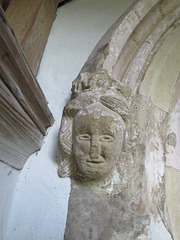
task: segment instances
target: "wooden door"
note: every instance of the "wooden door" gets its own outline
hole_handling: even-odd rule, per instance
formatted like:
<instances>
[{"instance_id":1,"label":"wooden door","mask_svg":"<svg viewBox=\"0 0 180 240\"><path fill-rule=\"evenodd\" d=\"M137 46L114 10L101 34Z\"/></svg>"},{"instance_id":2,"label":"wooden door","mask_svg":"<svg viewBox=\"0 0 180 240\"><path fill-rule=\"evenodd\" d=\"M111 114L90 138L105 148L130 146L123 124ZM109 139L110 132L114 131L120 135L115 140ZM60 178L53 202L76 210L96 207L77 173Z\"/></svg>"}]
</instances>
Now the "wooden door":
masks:
<instances>
[{"instance_id":1,"label":"wooden door","mask_svg":"<svg viewBox=\"0 0 180 240\"><path fill-rule=\"evenodd\" d=\"M52 115L49 109L44 95L35 77L42 55L52 23L55 17L56 8L59 1L45 0L29 1L31 0L20 0L16 1L1 1L2 4L6 4L10 3L7 8L7 4L5 13L2 7L0 7L0 160L18 169L22 168L27 158L41 147L43 139L46 133L47 128L53 124L54 120ZM44 20L44 26L42 21L43 11L48 8L50 19L48 24ZM30 9L29 6L33 4L29 13L24 14L18 16L18 12L22 5L24 1L24 11L27 11L26 7ZM37 46L38 41L41 46L38 53ZM23 15L23 21L18 22ZM42 33L37 34L40 28ZM14 30L10 27L9 20ZM26 28L22 27L25 23ZM11 12L14 7L14 13Z\"/></svg>"}]
</instances>

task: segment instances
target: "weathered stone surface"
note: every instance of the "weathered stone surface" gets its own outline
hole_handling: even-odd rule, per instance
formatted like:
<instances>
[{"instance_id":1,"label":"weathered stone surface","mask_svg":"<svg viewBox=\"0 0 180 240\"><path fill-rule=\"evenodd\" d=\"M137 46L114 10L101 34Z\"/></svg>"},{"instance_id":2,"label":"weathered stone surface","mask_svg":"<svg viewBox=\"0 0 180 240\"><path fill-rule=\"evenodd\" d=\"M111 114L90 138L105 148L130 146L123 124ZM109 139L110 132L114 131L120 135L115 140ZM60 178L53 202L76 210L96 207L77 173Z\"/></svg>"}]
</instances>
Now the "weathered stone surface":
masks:
<instances>
[{"instance_id":1,"label":"weathered stone surface","mask_svg":"<svg viewBox=\"0 0 180 240\"><path fill-rule=\"evenodd\" d=\"M73 87L73 99L69 102L64 111L64 115L62 121L60 133L60 145L62 152L63 160L59 172L62 177L65 174L70 176L77 175L94 179L102 179L108 176L116 166L118 160L120 155L122 146L124 142L124 134L126 126L129 119L129 108L128 103L123 93L122 92L126 90L118 84L118 82L110 78L106 71L97 74L91 78L79 83L78 81L74 82Z\"/></svg>"},{"instance_id":2,"label":"weathered stone surface","mask_svg":"<svg viewBox=\"0 0 180 240\"><path fill-rule=\"evenodd\" d=\"M180 230L179 226L180 220L180 193L179 189L180 183L180 173L179 171L175 169L170 167L166 167L165 173L166 189L166 198L169 216L172 228L172 232L174 239L175 240L176 240L180 239Z\"/></svg>"},{"instance_id":3,"label":"weathered stone surface","mask_svg":"<svg viewBox=\"0 0 180 240\"><path fill-rule=\"evenodd\" d=\"M146 96L149 96L154 104L163 110L168 112L169 110L172 93L178 77L180 66L180 43L179 45L180 39L180 27L177 27L171 34L164 42L160 48L158 52L154 58L147 72L141 85L140 93Z\"/></svg>"},{"instance_id":4,"label":"weathered stone surface","mask_svg":"<svg viewBox=\"0 0 180 240\"><path fill-rule=\"evenodd\" d=\"M165 174L166 199L166 203L169 215L171 225L171 229L174 239L177 240L180 238L180 232L179 228L180 218L180 193L179 189L180 183L180 160L179 162L180 150L179 152L180 137L179 133L180 127L180 76L179 76L174 89L170 104L169 113L166 136L166 152L165 159L166 163Z\"/></svg>"},{"instance_id":5,"label":"weathered stone surface","mask_svg":"<svg viewBox=\"0 0 180 240\"><path fill-rule=\"evenodd\" d=\"M60 132L60 145L62 152L63 160L60 166L59 171L60 176L72 176L72 189L69 204L69 210L65 235L65 239L108 239L116 239L120 238L125 239L135 239L143 234L147 234L146 229L150 222L148 211L148 207L145 174L145 129L147 125L147 108L149 104L149 100L144 99L139 95L133 97L131 107L128 107L128 102L123 93L128 97L128 89L120 85L104 71L85 81L81 82L75 81L73 88L73 94L74 98L69 102L65 109Z\"/></svg>"},{"instance_id":6,"label":"weathered stone surface","mask_svg":"<svg viewBox=\"0 0 180 240\"><path fill-rule=\"evenodd\" d=\"M79 239L103 240L122 239L124 240L135 239L145 231L145 227L149 222L148 217L146 213L142 214L138 214L132 211L128 205L127 196L124 196L120 188L119 189L117 183L116 190L108 194L107 190L108 186L104 187L88 185L76 181L72 181L72 188L69 205L69 211L66 228L65 237L66 240Z\"/></svg>"},{"instance_id":7,"label":"weathered stone surface","mask_svg":"<svg viewBox=\"0 0 180 240\"><path fill-rule=\"evenodd\" d=\"M179 133L180 127L180 94L179 96L180 88L180 76L179 74L178 80L175 86L174 93L171 99L170 109L170 113L168 123L166 137L166 166L169 166L174 168L180 171L180 161L176 161L179 159L180 153L180 147L179 149L180 141L180 137Z\"/></svg>"},{"instance_id":8,"label":"weathered stone surface","mask_svg":"<svg viewBox=\"0 0 180 240\"><path fill-rule=\"evenodd\" d=\"M165 1L137 1L122 18L117 21L97 45L72 86L72 99L67 105L64 111L60 134L60 145L62 152L62 161L59 168L60 177L71 176L72 180L72 189L69 202L69 208L65 236L66 240L92 239L123 240L171 240L179 236L176 220L180 223L175 211L179 197L177 193L177 199L170 201L171 192L170 188L171 180L169 179L170 173L166 173L167 166L178 168L178 147L179 139L177 135L179 128L179 92L174 93L174 88L180 89L176 86L179 66L179 54L175 52L179 47L179 30L180 4L177 0L172 2ZM118 121L123 128L116 135L114 145L110 140L109 149L106 142L100 145L97 141L92 145L91 135L99 136L101 132L105 133L106 129L117 128ZM93 156L102 153L105 160L111 159L112 167L108 164L109 172L99 165L99 156L90 171L84 162ZM173 47L169 47L171 39L175 39ZM100 150L106 146L107 154ZM112 135L106 134L108 140ZM154 25L148 24L151 20ZM156 66L157 72L153 73ZM171 99L173 93L175 98ZM164 44L160 47L165 39ZM172 63L174 66L171 70Z\"/></svg>"},{"instance_id":9,"label":"weathered stone surface","mask_svg":"<svg viewBox=\"0 0 180 240\"><path fill-rule=\"evenodd\" d=\"M117 114L108 109L100 103L94 103L84 109L80 110L76 115L73 122L73 153L80 171L86 176L93 179L98 179L105 178L114 168L118 160L120 154L123 141L123 132L124 124L122 118Z\"/></svg>"}]
</instances>

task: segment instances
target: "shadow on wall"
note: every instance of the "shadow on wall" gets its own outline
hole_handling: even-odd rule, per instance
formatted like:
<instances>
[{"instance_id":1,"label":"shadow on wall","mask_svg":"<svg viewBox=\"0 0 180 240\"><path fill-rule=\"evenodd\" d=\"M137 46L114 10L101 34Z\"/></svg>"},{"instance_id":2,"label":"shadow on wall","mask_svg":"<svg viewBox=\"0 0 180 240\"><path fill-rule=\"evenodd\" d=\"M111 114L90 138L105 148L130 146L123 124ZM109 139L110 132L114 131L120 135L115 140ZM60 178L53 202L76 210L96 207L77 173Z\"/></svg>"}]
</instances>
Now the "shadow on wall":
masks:
<instances>
[{"instance_id":1,"label":"shadow on wall","mask_svg":"<svg viewBox=\"0 0 180 240\"><path fill-rule=\"evenodd\" d=\"M68 3L74 0L65 0L59 3L57 8L59 8Z\"/></svg>"}]
</instances>

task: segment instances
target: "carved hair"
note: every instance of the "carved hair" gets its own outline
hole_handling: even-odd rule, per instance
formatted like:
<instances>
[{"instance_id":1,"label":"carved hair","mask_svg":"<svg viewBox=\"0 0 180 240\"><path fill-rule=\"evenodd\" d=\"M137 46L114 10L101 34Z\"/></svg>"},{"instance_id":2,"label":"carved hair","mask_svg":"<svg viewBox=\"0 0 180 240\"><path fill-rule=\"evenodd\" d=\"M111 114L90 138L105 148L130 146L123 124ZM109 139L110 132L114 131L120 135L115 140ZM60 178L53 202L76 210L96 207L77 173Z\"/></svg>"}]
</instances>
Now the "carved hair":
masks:
<instances>
[{"instance_id":1,"label":"carved hair","mask_svg":"<svg viewBox=\"0 0 180 240\"><path fill-rule=\"evenodd\" d=\"M75 97L74 99L70 101L64 109L61 124L59 135L59 143L62 156L62 159L60 163L59 170L59 177L68 177L74 175L78 171L77 164L73 156L72 149L72 139L73 119L79 110L84 108L90 105L95 102L99 102L106 107L117 113L121 116L125 123L125 125L129 124L129 108L128 103L125 97L120 90L119 86L118 84L118 89L113 86L117 86L115 79L112 85L112 79L106 76L105 80L109 82L104 84L104 72L103 75L103 81L102 78L102 71L100 74L95 76L96 78L91 79L87 82L91 84L90 88L87 83L82 82L74 87L73 93ZM104 86L100 86L100 79Z\"/></svg>"}]
</instances>

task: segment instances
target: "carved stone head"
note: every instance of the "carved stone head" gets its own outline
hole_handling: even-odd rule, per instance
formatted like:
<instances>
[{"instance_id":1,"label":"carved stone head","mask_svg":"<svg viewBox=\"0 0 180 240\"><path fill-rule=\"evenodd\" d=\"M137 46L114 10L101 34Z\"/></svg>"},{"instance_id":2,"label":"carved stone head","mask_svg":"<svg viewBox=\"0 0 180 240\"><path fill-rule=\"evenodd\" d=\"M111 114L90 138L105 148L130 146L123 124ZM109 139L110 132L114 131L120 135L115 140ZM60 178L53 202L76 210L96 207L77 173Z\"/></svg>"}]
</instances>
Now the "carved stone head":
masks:
<instances>
[{"instance_id":1,"label":"carved stone head","mask_svg":"<svg viewBox=\"0 0 180 240\"><path fill-rule=\"evenodd\" d=\"M106 177L115 167L120 155L123 139L123 135L124 123L121 117L116 113L104 106L100 103L94 103L79 111L74 118L73 123L73 154L80 170L83 174L90 178L95 179L101 179Z\"/></svg>"},{"instance_id":2,"label":"carved stone head","mask_svg":"<svg viewBox=\"0 0 180 240\"><path fill-rule=\"evenodd\" d=\"M113 88L108 88L106 83L106 90L99 87L99 81L97 81L98 87L96 88L93 80L93 89L90 87L78 93L74 99L69 102L64 110L59 137L60 145L63 160L62 161L59 168L59 175L62 177L77 175L92 179L105 179L115 168L118 160L119 160L124 137L125 122L124 120L128 113L128 104L123 94Z\"/></svg>"}]
</instances>

